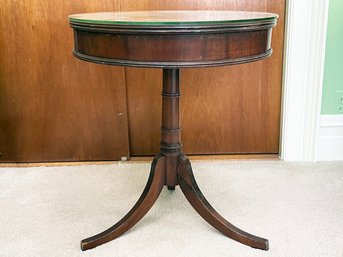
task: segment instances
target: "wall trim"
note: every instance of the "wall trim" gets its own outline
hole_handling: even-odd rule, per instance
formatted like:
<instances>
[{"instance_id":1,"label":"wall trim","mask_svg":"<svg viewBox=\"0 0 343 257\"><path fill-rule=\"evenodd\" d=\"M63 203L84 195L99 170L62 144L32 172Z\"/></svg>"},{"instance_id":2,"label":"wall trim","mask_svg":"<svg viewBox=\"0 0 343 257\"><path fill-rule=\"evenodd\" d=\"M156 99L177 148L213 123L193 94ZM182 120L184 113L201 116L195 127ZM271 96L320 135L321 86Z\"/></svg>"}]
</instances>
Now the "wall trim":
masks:
<instances>
[{"instance_id":1,"label":"wall trim","mask_svg":"<svg viewBox=\"0 0 343 257\"><path fill-rule=\"evenodd\" d=\"M285 44L282 111L281 128L280 157L286 161L317 161L317 153L320 111L324 69L328 8L329 0L288 0L286 8Z\"/></svg>"},{"instance_id":2,"label":"wall trim","mask_svg":"<svg viewBox=\"0 0 343 257\"><path fill-rule=\"evenodd\" d=\"M320 119L320 125L318 145L318 160L322 161L335 160L343 160L343 115L322 115Z\"/></svg>"}]
</instances>

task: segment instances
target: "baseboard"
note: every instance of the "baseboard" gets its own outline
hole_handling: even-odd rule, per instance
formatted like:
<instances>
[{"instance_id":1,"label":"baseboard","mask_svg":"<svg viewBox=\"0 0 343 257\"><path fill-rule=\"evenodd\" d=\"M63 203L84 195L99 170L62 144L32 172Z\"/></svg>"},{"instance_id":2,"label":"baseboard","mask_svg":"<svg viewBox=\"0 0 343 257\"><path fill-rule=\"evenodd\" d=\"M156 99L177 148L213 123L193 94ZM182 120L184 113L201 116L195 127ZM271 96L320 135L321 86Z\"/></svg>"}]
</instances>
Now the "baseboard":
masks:
<instances>
[{"instance_id":1,"label":"baseboard","mask_svg":"<svg viewBox=\"0 0 343 257\"><path fill-rule=\"evenodd\" d=\"M132 157L127 161L77 161L67 162L69 161L61 162L51 162L29 163L0 163L0 168L12 167L16 168L35 167L41 167L41 166L45 167L68 166L95 165L109 165L121 163L129 163L146 162L151 163L154 156L146 156L144 157ZM280 159L278 154L236 154L234 155L192 155L188 156L191 161L210 161L231 160L253 160L274 161L280 160Z\"/></svg>"},{"instance_id":2,"label":"baseboard","mask_svg":"<svg viewBox=\"0 0 343 257\"><path fill-rule=\"evenodd\" d=\"M320 126L318 142L318 150L317 152L319 161L330 160L343 160L343 115L321 115L320 122Z\"/></svg>"}]
</instances>

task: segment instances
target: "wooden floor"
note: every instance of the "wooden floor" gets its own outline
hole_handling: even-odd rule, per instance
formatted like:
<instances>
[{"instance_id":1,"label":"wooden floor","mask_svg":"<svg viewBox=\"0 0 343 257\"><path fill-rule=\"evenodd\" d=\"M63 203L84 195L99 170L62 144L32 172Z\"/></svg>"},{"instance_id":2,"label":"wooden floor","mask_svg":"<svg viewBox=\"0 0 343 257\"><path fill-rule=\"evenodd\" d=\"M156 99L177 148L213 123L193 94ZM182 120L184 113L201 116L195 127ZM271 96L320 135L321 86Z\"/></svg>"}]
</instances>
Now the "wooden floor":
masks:
<instances>
[{"instance_id":1,"label":"wooden floor","mask_svg":"<svg viewBox=\"0 0 343 257\"><path fill-rule=\"evenodd\" d=\"M147 156L143 157L133 157L126 161L98 161L76 162L53 162L31 163L0 163L0 167L28 167L49 166L69 166L92 165L107 165L126 162L128 163L143 162L151 162L153 157L151 156ZM260 154L258 155L200 155L188 156L191 161L208 161L229 160L280 160L279 155L275 154Z\"/></svg>"}]
</instances>

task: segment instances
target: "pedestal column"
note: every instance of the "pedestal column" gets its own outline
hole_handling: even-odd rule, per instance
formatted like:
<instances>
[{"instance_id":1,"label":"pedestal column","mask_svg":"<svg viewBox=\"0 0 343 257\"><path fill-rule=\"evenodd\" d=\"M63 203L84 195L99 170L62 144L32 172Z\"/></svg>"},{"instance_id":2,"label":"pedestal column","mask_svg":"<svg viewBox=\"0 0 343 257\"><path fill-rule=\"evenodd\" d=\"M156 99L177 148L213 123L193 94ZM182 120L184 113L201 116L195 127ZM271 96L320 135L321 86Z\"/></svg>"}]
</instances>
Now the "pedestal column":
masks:
<instances>
[{"instance_id":1,"label":"pedestal column","mask_svg":"<svg viewBox=\"0 0 343 257\"><path fill-rule=\"evenodd\" d=\"M179 100L180 96L179 83L179 69L175 68L176 69L163 69L163 79L162 102L162 121L161 134L160 153L165 156L165 165L166 178L165 185L167 185L169 190L173 190L177 184L177 157L181 151L182 146L181 141L181 132L179 116Z\"/></svg>"}]
</instances>

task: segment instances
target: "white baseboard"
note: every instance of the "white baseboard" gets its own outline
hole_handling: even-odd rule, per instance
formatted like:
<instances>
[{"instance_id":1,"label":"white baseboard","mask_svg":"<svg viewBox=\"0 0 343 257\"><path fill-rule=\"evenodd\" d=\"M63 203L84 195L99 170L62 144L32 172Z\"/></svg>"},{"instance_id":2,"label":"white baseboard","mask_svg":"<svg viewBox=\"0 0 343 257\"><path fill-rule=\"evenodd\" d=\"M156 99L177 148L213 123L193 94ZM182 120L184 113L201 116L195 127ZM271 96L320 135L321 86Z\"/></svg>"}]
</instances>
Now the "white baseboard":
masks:
<instances>
[{"instance_id":1,"label":"white baseboard","mask_svg":"<svg viewBox=\"0 0 343 257\"><path fill-rule=\"evenodd\" d=\"M318 142L317 160L321 161L328 160L343 160L343 115L321 115L320 122L320 126Z\"/></svg>"}]
</instances>

